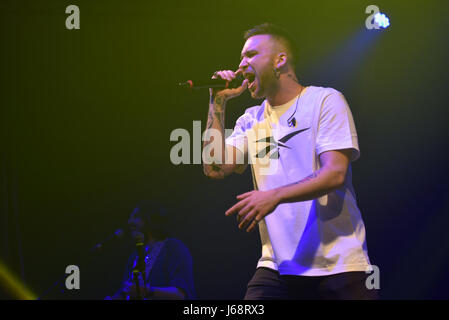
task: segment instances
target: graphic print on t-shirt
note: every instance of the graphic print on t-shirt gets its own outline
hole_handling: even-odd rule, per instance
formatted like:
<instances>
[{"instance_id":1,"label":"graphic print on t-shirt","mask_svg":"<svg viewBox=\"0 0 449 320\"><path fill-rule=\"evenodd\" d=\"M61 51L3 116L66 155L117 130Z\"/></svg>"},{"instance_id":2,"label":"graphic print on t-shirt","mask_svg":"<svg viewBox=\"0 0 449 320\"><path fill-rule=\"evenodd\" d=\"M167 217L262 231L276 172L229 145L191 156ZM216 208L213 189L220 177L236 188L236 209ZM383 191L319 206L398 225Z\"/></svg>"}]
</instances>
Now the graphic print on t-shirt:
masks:
<instances>
[{"instance_id":1,"label":"graphic print on t-shirt","mask_svg":"<svg viewBox=\"0 0 449 320\"><path fill-rule=\"evenodd\" d=\"M336 89L310 86L300 97L299 102L295 98L280 106L271 107L266 100L260 105L246 109L245 113L237 120L233 134L226 139L226 143L239 149L248 159L251 169L255 190L265 191L275 189L301 180L320 168L319 155L327 151L345 149L352 149L354 155L351 160L356 160L360 154L355 126L350 109L344 96ZM326 195L325 202L318 199L281 204L258 224L262 247L261 258L256 266L278 270L281 275L324 276L344 272L361 271L365 272L370 264L366 243L365 229L352 184L352 174L349 166L344 185ZM295 128L288 126L292 114L299 122ZM297 101L299 107L294 112Z\"/></svg>"},{"instance_id":2,"label":"graphic print on t-shirt","mask_svg":"<svg viewBox=\"0 0 449 320\"><path fill-rule=\"evenodd\" d=\"M280 157L280 152L279 154L280 147L291 149L289 146L283 144L285 143L293 137L298 134L304 131L309 129L310 128L307 128L292 132L279 139L277 142L273 136L271 136L254 141L256 144L265 142L270 144L258 152L255 156L257 158L263 158L268 154L272 154L268 157L271 159L279 159ZM274 150L276 150L272 153L270 152Z\"/></svg>"}]
</instances>

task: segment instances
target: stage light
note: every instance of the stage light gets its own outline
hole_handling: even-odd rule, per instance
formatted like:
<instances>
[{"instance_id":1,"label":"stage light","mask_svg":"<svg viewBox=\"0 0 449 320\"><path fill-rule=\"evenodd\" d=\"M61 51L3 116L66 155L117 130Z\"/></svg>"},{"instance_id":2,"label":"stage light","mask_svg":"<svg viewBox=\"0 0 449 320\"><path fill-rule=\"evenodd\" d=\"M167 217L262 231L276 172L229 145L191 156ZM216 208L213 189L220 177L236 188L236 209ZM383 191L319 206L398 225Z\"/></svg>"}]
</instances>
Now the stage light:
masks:
<instances>
[{"instance_id":1,"label":"stage light","mask_svg":"<svg viewBox=\"0 0 449 320\"><path fill-rule=\"evenodd\" d=\"M34 300L38 298L25 284L20 281L18 277L14 275L2 261L0 261L0 286L10 294L12 299L29 300Z\"/></svg>"},{"instance_id":2,"label":"stage light","mask_svg":"<svg viewBox=\"0 0 449 320\"><path fill-rule=\"evenodd\" d=\"M375 21L376 24L380 27L385 29L386 28L390 25L389 18L384 14L379 12L377 13L376 13L374 17Z\"/></svg>"}]
</instances>

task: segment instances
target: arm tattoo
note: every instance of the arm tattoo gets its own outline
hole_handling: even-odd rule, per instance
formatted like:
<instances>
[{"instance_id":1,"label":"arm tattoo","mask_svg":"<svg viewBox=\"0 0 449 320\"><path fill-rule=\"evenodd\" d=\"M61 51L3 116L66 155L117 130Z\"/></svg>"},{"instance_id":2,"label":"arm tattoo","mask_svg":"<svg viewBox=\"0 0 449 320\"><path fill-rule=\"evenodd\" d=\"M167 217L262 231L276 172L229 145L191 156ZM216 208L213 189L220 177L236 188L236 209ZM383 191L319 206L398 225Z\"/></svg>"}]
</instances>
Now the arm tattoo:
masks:
<instances>
[{"instance_id":1,"label":"arm tattoo","mask_svg":"<svg viewBox=\"0 0 449 320\"><path fill-rule=\"evenodd\" d=\"M204 172L207 176L208 175L212 172L216 173L217 174L222 177L224 177L224 170L218 165L214 162L213 163L209 165L206 165L202 168L204 168Z\"/></svg>"},{"instance_id":2,"label":"arm tattoo","mask_svg":"<svg viewBox=\"0 0 449 320\"><path fill-rule=\"evenodd\" d=\"M213 112L211 111L209 111L207 125L207 130L211 128L213 124Z\"/></svg>"},{"instance_id":3,"label":"arm tattoo","mask_svg":"<svg viewBox=\"0 0 449 320\"><path fill-rule=\"evenodd\" d=\"M287 185L288 186L290 186L304 183L312 180L318 176L320 171L319 169L318 171L314 172L313 173L298 181Z\"/></svg>"},{"instance_id":4,"label":"arm tattoo","mask_svg":"<svg viewBox=\"0 0 449 320\"><path fill-rule=\"evenodd\" d=\"M293 184L298 184L303 183L309 181L310 181L318 176L318 172L314 172L308 176L304 178L299 181L298 181Z\"/></svg>"},{"instance_id":5,"label":"arm tattoo","mask_svg":"<svg viewBox=\"0 0 449 320\"><path fill-rule=\"evenodd\" d=\"M225 113L223 105L225 101L220 97L216 97L215 100L211 97L211 101L213 105L209 105L208 121L207 119L206 131L207 131L214 127L219 131L220 131L222 136L221 138L222 140L224 136L225 118ZM224 177L225 173L222 166L214 162L210 164L204 164L203 169L205 174L208 175L212 173L217 177ZM213 143L213 138L208 140L204 140L203 147ZM218 106L218 110L216 110L215 106ZM223 141L222 149L225 143ZM226 152L224 149L221 152ZM222 159L223 163L226 161Z\"/></svg>"},{"instance_id":6,"label":"arm tattoo","mask_svg":"<svg viewBox=\"0 0 449 320\"><path fill-rule=\"evenodd\" d=\"M221 96L216 96L212 102L216 101L215 102L215 104L219 105L223 105L225 101L225 99Z\"/></svg>"},{"instance_id":7,"label":"arm tattoo","mask_svg":"<svg viewBox=\"0 0 449 320\"><path fill-rule=\"evenodd\" d=\"M210 110L208 116L208 120L207 129L210 129L212 126L214 122L214 114L215 116L219 122L219 123L221 126L221 128L224 128L224 113L222 112L214 111Z\"/></svg>"}]
</instances>

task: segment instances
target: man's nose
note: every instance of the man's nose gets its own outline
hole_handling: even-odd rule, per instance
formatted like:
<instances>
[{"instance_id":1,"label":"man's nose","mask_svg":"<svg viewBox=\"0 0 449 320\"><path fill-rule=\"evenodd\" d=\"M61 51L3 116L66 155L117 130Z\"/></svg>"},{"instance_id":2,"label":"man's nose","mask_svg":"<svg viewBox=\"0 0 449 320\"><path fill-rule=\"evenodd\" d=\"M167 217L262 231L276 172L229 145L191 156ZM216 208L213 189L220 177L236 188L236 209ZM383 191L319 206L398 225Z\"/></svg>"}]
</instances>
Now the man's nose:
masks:
<instances>
[{"instance_id":1,"label":"man's nose","mask_svg":"<svg viewBox=\"0 0 449 320\"><path fill-rule=\"evenodd\" d=\"M239 65L239 69L242 69L240 70L245 71L245 69L246 69L248 65L246 59L247 58L243 58Z\"/></svg>"}]
</instances>

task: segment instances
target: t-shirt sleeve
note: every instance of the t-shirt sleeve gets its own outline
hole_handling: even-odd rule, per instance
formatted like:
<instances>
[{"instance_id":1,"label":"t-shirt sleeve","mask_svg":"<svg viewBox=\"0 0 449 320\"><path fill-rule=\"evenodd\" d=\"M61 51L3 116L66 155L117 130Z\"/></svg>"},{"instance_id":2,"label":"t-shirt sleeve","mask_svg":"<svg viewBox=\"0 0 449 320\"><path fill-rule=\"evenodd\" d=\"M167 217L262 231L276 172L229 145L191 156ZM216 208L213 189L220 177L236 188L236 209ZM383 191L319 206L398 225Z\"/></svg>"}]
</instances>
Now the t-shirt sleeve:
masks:
<instances>
[{"instance_id":1,"label":"t-shirt sleeve","mask_svg":"<svg viewBox=\"0 0 449 320\"><path fill-rule=\"evenodd\" d=\"M334 92L326 96L324 100L319 120L316 141L316 151L318 155L326 151L334 150L349 149L353 150L351 161L354 161L358 159L360 155L360 151L358 143L358 139L353 117L347 102L343 95L339 92Z\"/></svg>"},{"instance_id":2,"label":"t-shirt sleeve","mask_svg":"<svg viewBox=\"0 0 449 320\"><path fill-rule=\"evenodd\" d=\"M171 239L166 245L169 252L169 263L167 264L169 267L169 281L168 285L175 287L182 290L186 295L186 299L195 299L195 293L193 279L192 258L189 251L185 245L179 240Z\"/></svg>"},{"instance_id":3,"label":"t-shirt sleeve","mask_svg":"<svg viewBox=\"0 0 449 320\"><path fill-rule=\"evenodd\" d=\"M234 129L232 133L229 137L226 138L225 143L228 145L234 146L235 147L245 155L247 151L247 139L245 131L246 131L246 123L245 119L247 118L247 114L245 113L237 119Z\"/></svg>"}]
</instances>

